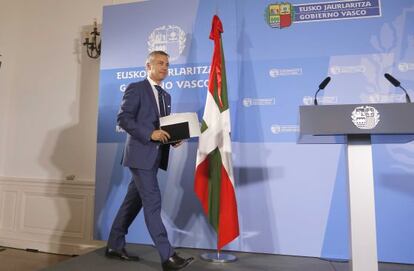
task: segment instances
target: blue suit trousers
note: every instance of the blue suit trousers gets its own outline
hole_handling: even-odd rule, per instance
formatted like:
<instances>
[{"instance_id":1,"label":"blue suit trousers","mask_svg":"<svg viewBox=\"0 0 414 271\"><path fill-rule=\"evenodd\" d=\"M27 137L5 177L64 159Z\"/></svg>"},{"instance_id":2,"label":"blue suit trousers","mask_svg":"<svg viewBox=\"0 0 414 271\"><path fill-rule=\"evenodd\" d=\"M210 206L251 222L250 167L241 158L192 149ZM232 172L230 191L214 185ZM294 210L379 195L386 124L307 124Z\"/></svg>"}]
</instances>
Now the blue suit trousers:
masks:
<instances>
[{"instance_id":1,"label":"blue suit trousers","mask_svg":"<svg viewBox=\"0 0 414 271\"><path fill-rule=\"evenodd\" d=\"M145 221L147 227L155 246L160 254L161 262L163 262L173 255L174 251L169 242L166 230L161 218L161 195L157 178L157 173L159 164L161 157L161 150L156 161L154 168L148 170L133 168L129 168L131 172L132 176L125 198L114 220L108 240L108 247L115 250L120 251L125 247L125 236L128 232L129 227L142 208L143 208Z\"/></svg>"}]
</instances>

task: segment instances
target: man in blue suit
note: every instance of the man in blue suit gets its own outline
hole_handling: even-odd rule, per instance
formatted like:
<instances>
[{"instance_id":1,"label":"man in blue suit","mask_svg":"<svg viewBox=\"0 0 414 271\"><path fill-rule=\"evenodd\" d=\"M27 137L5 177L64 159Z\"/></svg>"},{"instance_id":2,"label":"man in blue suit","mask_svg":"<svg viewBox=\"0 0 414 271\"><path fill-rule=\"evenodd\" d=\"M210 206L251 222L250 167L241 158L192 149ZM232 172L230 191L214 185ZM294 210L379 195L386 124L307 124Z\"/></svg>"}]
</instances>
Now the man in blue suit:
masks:
<instances>
[{"instance_id":1,"label":"man in blue suit","mask_svg":"<svg viewBox=\"0 0 414 271\"><path fill-rule=\"evenodd\" d=\"M106 252L107 257L125 260L139 260L138 256L129 256L125 249L125 236L131 223L143 207L145 221L149 232L161 258L163 270L179 270L188 265L194 258L180 258L174 251L168 239L167 233L161 218L161 196L157 178L158 168L166 170L168 164L169 144L164 144L170 138L169 134L159 128L159 118L166 115L170 114L171 102L171 96L161 88L160 83L168 76L169 58L168 54L162 51L154 51L148 55L146 63L148 76L146 80L130 84L124 94L117 120L119 126L127 132L127 136L122 164L130 170L132 177L126 196L114 220L108 240ZM179 146L182 142L178 142L174 147Z\"/></svg>"}]
</instances>

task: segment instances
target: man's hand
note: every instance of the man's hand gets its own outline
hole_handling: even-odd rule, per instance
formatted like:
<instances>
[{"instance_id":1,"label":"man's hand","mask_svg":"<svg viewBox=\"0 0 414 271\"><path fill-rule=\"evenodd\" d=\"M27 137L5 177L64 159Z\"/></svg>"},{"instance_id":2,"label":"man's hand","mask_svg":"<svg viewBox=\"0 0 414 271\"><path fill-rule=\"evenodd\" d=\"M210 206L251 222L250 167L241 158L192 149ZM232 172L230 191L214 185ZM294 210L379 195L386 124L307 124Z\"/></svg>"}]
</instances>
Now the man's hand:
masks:
<instances>
[{"instance_id":1,"label":"man's hand","mask_svg":"<svg viewBox=\"0 0 414 271\"><path fill-rule=\"evenodd\" d=\"M170 137L170 135L165 131L160 129L158 130L154 130L151 135L151 139L154 141L159 141L163 143L167 142Z\"/></svg>"}]
</instances>

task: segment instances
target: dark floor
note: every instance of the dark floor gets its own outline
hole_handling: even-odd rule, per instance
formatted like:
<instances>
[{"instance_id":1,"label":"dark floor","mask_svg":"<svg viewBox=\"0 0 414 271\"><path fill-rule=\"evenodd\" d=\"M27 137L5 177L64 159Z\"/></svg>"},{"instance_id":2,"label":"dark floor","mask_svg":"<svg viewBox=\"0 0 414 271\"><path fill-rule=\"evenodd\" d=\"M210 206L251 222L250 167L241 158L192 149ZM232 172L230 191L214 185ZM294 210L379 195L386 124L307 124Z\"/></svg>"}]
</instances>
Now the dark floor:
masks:
<instances>
[{"instance_id":1,"label":"dark floor","mask_svg":"<svg viewBox=\"0 0 414 271\"><path fill-rule=\"evenodd\" d=\"M71 258L73 258L69 256L52 254L37 252L30 252L28 251L10 248L0 248L0 271L34 271L51 266L55 265L60 262Z\"/></svg>"},{"instance_id":2,"label":"dark floor","mask_svg":"<svg viewBox=\"0 0 414 271\"><path fill-rule=\"evenodd\" d=\"M287 256L264 254L242 253L231 253L238 257L238 261L233 263L221 264L211 263L200 260L199 256L206 251L194 249L177 249L178 252L185 257L192 256L196 259L191 265L183 270L188 271L217 270L258 271L263 270L286 271L349 271L348 263L344 262L336 262L324 260L317 258L305 257ZM111 259L107 259L104 255L104 248L99 249L84 255L67 260L48 268L42 269L42 271L85 271L94 270L107 271L111 270L130 271L150 271L161 270L158 254L153 247L142 245L128 245L127 250L133 255L138 255L142 258L140 262L128 262ZM414 271L414 265L386 264L382 262L379 266L379 271Z\"/></svg>"}]
</instances>

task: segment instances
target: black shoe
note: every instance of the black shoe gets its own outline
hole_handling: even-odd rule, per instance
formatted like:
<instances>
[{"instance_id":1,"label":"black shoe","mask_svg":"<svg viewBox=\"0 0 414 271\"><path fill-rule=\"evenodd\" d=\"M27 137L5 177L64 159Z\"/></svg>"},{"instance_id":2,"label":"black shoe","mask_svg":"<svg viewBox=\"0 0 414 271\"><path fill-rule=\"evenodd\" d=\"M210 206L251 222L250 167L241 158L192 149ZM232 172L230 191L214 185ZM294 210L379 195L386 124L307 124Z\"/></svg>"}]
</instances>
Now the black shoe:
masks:
<instances>
[{"instance_id":1,"label":"black shoe","mask_svg":"<svg viewBox=\"0 0 414 271\"><path fill-rule=\"evenodd\" d=\"M113 249L109 248L106 248L105 255L106 257L110 258L123 260L128 261L138 261L141 259L137 256L128 255L128 254L125 249L120 250L122 251L117 251Z\"/></svg>"},{"instance_id":2,"label":"black shoe","mask_svg":"<svg viewBox=\"0 0 414 271\"><path fill-rule=\"evenodd\" d=\"M175 253L168 259L168 260L162 263L162 265L163 271L179 270L185 267L195 259L192 257L186 259L179 256Z\"/></svg>"}]
</instances>

